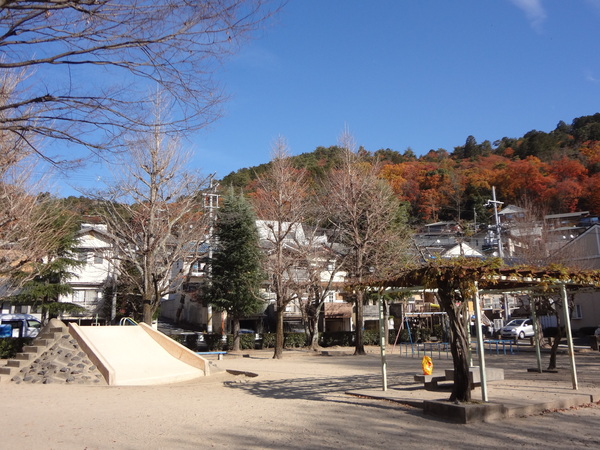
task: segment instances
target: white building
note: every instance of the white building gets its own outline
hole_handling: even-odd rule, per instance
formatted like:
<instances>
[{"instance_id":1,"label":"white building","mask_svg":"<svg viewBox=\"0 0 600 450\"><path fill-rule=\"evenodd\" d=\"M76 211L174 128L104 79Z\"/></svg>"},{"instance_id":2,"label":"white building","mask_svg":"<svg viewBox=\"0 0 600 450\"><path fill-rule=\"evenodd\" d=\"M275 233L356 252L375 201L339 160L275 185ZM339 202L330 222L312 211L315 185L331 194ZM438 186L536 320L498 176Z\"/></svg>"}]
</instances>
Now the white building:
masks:
<instances>
[{"instance_id":1,"label":"white building","mask_svg":"<svg viewBox=\"0 0 600 450\"><path fill-rule=\"evenodd\" d=\"M75 276L67 282L73 287L73 294L61 296L58 301L72 303L84 307L86 312L75 315L63 314L62 319L100 319L111 320L115 315L113 299L103 299L103 292L106 286L116 280L116 272L113 260L113 248L110 237L107 231L107 226L103 224L82 224L77 237L77 243L73 250L78 259L86 264L72 269Z\"/></svg>"}]
</instances>

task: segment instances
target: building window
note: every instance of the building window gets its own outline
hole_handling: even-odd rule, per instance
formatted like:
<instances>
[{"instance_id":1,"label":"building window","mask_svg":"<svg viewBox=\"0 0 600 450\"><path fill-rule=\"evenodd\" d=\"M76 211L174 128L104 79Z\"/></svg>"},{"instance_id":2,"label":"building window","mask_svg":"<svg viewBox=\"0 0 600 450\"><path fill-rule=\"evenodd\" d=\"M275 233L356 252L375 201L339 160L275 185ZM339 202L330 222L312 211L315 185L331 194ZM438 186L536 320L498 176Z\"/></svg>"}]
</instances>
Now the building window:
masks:
<instances>
[{"instance_id":1,"label":"building window","mask_svg":"<svg viewBox=\"0 0 600 450\"><path fill-rule=\"evenodd\" d=\"M575 306L574 304L573 317L571 318L576 319L581 319L583 318L581 305L577 304Z\"/></svg>"},{"instance_id":2,"label":"building window","mask_svg":"<svg viewBox=\"0 0 600 450\"><path fill-rule=\"evenodd\" d=\"M87 260L87 253L85 252L82 252L78 253L78 260L84 262L88 261Z\"/></svg>"},{"instance_id":3,"label":"building window","mask_svg":"<svg viewBox=\"0 0 600 450\"><path fill-rule=\"evenodd\" d=\"M74 302L82 306L87 306L94 305L98 302L99 296L98 291L94 290L77 290L79 291L74 291L73 296Z\"/></svg>"},{"instance_id":4,"label":"building window","mask_svg":"<svg viewBox=\"0 0 600 450\"><path fill-rule=\"evenodd\" d=\"M98 295L97 291L91 290L86 290L85 293L84 300L84 304L88 305L96 303L98 299Z\"/></svg>"},{"instance_id":5,"label":"building window","mask_svg":"<svg viewBox=\"0 0 600 450\"><path fill-rule=\"evenodd\" d=\"M103 258L102 254L98 253L95 253L94 256L94 264L103 264L104 259Z\"/></svg>"}]
</instances>

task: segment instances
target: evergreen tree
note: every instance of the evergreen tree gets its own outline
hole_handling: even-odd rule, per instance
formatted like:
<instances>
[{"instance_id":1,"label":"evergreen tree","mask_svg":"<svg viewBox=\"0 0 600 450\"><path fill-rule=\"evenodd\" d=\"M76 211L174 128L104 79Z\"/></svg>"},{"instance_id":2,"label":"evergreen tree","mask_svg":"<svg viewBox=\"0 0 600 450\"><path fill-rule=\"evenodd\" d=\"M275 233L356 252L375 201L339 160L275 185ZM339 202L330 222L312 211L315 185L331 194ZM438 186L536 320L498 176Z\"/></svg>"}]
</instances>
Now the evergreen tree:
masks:
<instances>
[{"instance_id":1,"label":"evergreen tree","mask_svg":"<svg viewBox=\"0 0 600 450\"><path fill-rule=\"evenodd\" d=\"M49 317L56 316L63 312L79 312L85 310L81 306L64 302L59 302L59 297L73 292L72 287L68 284L69 280L76 276L73 272L74 268L84 265L85 263L77 259L77 255L73 254L72 250L77 242L76 230L78 225L72 216L64 211L56 211L54 222L51 226L62 232L54 247L43 260L30 265L21 273L17 273L15 277L28 277L28 272L33 271L37 274L23 284L18 293L11 298L11 302L31 305L42 313L42 323Z\"/></svg>"},{"instance_id":2,"label":"evergreen tree","mask_svg":"<svg viewBox=\"0 0 600 450\"><path fill-rule=\"evenodd\" d=\"M237 195L231 188L225 197L218 214L218 220L215 228L217 244L212 262L212 285L210 289L210 301L216 308L227 312L233 321L233 350L239 350L239 324L240 318L256 313L264 301L259 294L259 289L264 278L261 266L262 255L259 244L259 238L254 211L251 206L242 194Z\"/></svg>"}]
</instances>

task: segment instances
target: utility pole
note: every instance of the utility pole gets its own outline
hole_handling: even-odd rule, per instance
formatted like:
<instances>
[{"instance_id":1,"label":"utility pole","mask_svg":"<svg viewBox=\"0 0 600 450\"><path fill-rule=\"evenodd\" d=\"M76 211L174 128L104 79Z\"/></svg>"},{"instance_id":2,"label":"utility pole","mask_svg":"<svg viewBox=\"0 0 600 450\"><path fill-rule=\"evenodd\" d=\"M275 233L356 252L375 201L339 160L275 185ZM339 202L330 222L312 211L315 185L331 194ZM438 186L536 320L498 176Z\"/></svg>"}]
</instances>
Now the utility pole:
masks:
<instances>
[{"instance_id":1,"label":"utility pole","mask_svg":"<svg viewBox=\"0 0 600 450\"><path fill-rule=\"evenodd\" d=\"M504 257L501 236L501 225L499 220L498 211L498 205L502 205L504 203L496 200L495 185L492 188L492 200L488 200L486 206L493 205L494 211L495 223L495 227L498 249L498 255L502 260Z\"/></svg>"},{"instance_id":2,"label":"utility pole","mask_svg":"<svg viewBox=\"0 0 600 450\"><path fill-rule=\"evenodd\" d=\"M208 191L204 195L204 206L208 211L209 221L208 240L208 258L206 275L207 273L207 281L210 285L212 282L213 247L214 245L214 226L215 216L214 212L218 207L218 203L219 195L215 192L220 184L214 180L214 173L209 178L210 182ZM207 307L207 333L213 333L213 314L212 307L209 303ZM223 334L226 330L222 330Z\"/></svg>"}]
</instances>

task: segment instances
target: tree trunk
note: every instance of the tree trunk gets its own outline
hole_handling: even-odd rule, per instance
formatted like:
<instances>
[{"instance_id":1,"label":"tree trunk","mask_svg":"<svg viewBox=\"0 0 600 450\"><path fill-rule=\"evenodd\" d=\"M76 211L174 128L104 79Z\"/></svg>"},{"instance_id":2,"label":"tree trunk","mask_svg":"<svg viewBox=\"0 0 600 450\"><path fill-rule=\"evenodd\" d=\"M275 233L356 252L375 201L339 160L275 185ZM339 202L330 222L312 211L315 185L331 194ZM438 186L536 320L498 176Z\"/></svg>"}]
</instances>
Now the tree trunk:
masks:
<instances>
[{"instance_id":1,"label":"tree trunk","mask_svg":"<svg viewBox=\"0 0 600 450\"><path fill-rule=\"evenodd\" d=\"M240 349L240 323L239 318L235 317L232 319L233 331L232 329L233 339L233 351L239 351Z\"/></svg>"},{"instance_id":2,"label":"tree trunk","mask_svg":"<svg viewBox=\"0 0 600 450\"><path fill-rule=\"evenodd\" d=\"M464 325L463 320L451 320L450 336L451 340L451 352L453 356L454 376L454 381L450 401L469 402L471 399L471 390L469 372L469 356L468 347L470 344L469 330Z\"/></svg>"},{"instance_id":3,"label":"tree trunk","mask_svg":"<svg viewBox=\"0 0 600 450\"><path fill-rule=\"evenodd\" d=\"M363 300L364 296L364 291L358 291L356 295L356 309L355 350L354 355L365 355L366 353L364 347L364 304Z\"/></svg>"},{"instance_id":4,"label":"tree trunk","mask_svg":"<svg viewBox=\"0 0 600 450\"><path fill-rule=\"evenodd\" d=\"M276 334L276 339L274 352L273 359L280 359L283 357L284 339L284 331L283 322L285 310L285 306L281 305L277 305L277 309Z\"/></svg>"},{"instance_id":5,"label":"tree trunk","mask_svg":"<svg viewBox=\"0 0 600 450\"><path fill-rule=\"evenodd\" d=\"M309 340L309 348L314 351L318 351L318 314L311 313L308 316L307 320L309 337L308 342Z\"/></svg>"},{"instance_id":6,"label":"tree trunk","mask_svg":"<svg viewBox=\"0 0 600 450\"><path fill-rule=\"evenodd\" d=\"M151 326L152 324L154 311L150 300L144 300L143 307L143 322Z\"/></svg>"},{"instance_id":7,"label":"tree trunk","mask_svg":"<svg viewBox=\"0 0 600 450\"><path fill-rule=\"evenodd\" d=\"M558 347L563 336L562 329L559 322L557 328L557 333L552 344L550 355L549 365L548 366L548 370L552 370L556 369L556 365L557 353Z\"/></svg>"},{"instance_id":8,"label":"tree trunk","mask_svg":"<svg viewBox=\"0 0 600 450\"><path fill-rule=\"evenodd\" d=\"M185 295L181 295L177 311L176 312L175 320L175 324L178 324L179 323L181 319L181 315L183 312L185 304Z\"/></svg>"},{"instance_id":9,"label":"tree trunk","mask_svg":"<svg viewBox=\"0 0 600 450\"><path fill-rule=\"evenodd\" d=\"M319 349L318 340L319 342L319 317L323 307L323 302L319 302L318 306L311 305L308 310L307 320L308 324L309 334L309 348L314 351L318 351Z\"/></svg>"},{"instance_id":10,"label":"tree trunk","mask_svg":"<svg viewBox=\"0 0 600 450\"><path fill-rule=\"evenodd\" d=\"M450 336L451 352L453 357L454 375L454 381L450 401L467 402L471 401L471 386L469 374L469 356L470 336L468 327L464 319L467 313L466 305L465 301L457 302L455 295L453 286L450 286L448 290L438 289L438 296L441 306L448 315L450 323Z\"/></svg>"}]
</instances>

